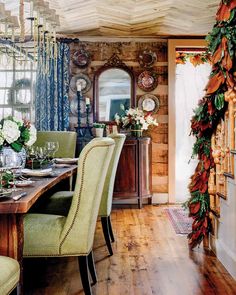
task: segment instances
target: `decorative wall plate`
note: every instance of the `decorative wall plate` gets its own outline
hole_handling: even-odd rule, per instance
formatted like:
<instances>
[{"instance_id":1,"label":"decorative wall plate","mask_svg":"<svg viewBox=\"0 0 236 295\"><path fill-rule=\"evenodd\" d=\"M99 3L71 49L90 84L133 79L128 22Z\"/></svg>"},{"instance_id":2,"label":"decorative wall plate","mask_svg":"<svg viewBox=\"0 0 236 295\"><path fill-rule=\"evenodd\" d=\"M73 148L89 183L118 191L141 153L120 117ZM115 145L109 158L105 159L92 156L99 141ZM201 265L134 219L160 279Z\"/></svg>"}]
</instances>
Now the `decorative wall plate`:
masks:
<instances>
[{"instance_id":1,"label":"decorative wall plate","mask_svg":"<svg viewBox=\"0 0 236 295\"><path fill-rule=\"evenodd\" d=\"M152 94L146 94L142 96L141 96L138 101L138 107L144 111L149 112L155 113L159 110L160 106L160 103L159 98Z\"/></svg>"},{"instance_id":2,"label":"decorative wall plate","mask_svg":"<svg viewBox=\"0 0 236 295\"><path fill-rule=\"evenodd\" d=\"M70 102L70 110L73 115L76 116L78 115L78 99L76 95L75 95L71 101ZM82 97L84 98L80 100L80 114L81 118L86 118L86 97ZM89 112L90 114L92 111L92 105L90 104ZM91 103L91 98L88 99L90 99L90 103Z\"/></svg>"},{"instance_id":3,"label":"decorative wall plate","mask_svg":"<svg viewBox=\"0 0 236 295\"><path fill-rule=\"evenodd\" d=\"M80 68L86 68L90 62L90 53L87 51L83 49L80 49L74 53L72 57L72 60L74 64Z\"/></svg>"},{"instance_id":4,"label":"decorative wall plate","mask_svg":"<svg viewBox=\"0 0 236 295\"><path fill-rule=\"evenodd\" d=\"M70 87L72 91L76 93L77 91L77 86L78 84L81 85L81 90L83 94L87 92L91 87L91 83L90 78L86 75L81 73L72 77L70 83Z\"/></svg>"},{"instance_id":5,"label":"decorative wall plate","mask_svg":"<svg viewBox=\"0 0 236 295\"><path fill-rule=\"evenodd\" d=\"M138 60L139 58L139 63L141 67L148 68L150 67L156 62L157 58L156 53L151 51L152 50L146 50L142 51L139 55Z\"/></svg>"},{"instance_id":6,"label":"decorative wall plate","mask_svg":"<svg viewBox=\"0 0 236 295\"><path fill-rule=\"evenodd\" d=\"M158 84L157 77L157 73L152 71L144 70L138 77L138 81L137 81L139 88L143 90L144 91L150 91L154 90L157 86Z\"/></svg>"}]
</instances>

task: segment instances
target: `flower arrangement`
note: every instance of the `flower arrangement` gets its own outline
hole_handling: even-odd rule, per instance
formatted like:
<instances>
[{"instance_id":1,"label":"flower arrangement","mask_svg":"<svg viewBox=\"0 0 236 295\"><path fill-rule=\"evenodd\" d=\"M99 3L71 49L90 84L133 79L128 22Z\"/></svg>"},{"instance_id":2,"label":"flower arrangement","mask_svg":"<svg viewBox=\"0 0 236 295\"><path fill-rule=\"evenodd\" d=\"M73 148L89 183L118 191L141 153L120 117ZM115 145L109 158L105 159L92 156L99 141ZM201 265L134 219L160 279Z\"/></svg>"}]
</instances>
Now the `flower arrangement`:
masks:
<instances>
[{"instance_id":1,"label":"flower arrangement","mask_svg":"<svg viewBox=\"0 0 236 295\"><path fill-rule=\"evenodd\" d=\"M135 128L139 128L142 130L147 130L151 125L158 126L158 124L154 118L152 116L150 112L145 113L141 110L137 108L133 109L134 108L128 108L130 109L126 110L124 115L119 115L117 112L115 115L115 122L122 128L127 129L131 128L131 129Z\"/></svg>"},{"instance_id":2,"label":"flower arrangement","mask_svg":"<svg viewBox=\"0 0 236 295\"><path fill-rule=\"evenodd\" d=\"M0 150L5 146L10 146L13 150L17 152L21 151L22 147L25 146L29 146L33 145L36 140L36 129L29 121L18 119L14 117L10 116L8 116L0 121Z\"/></svg>"}]
</instances>

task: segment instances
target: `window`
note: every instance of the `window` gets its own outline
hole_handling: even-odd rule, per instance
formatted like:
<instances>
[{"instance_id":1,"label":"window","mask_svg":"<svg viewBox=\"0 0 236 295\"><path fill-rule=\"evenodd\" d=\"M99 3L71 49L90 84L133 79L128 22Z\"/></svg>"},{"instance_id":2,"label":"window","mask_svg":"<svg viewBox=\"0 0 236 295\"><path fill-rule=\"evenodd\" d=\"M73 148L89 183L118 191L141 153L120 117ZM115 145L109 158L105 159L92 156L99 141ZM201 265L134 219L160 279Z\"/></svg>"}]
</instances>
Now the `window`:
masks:
<instances>
[{"instance_id":1,"label":"window","mask_svg":"<svg viewBox=\"0 0 236 295\"><path fill-rule=\"evenodd\" d=\"M2 53L0 47L0 119L9 115L14 116L18 118L25 118L30 121L34 123L34 91L36 75L36 67L34 62L28 59L24 61L16 59L18 55L8 49L8 51L6 54L5 48L2 48Z\"/></svg>"}]
</instances>

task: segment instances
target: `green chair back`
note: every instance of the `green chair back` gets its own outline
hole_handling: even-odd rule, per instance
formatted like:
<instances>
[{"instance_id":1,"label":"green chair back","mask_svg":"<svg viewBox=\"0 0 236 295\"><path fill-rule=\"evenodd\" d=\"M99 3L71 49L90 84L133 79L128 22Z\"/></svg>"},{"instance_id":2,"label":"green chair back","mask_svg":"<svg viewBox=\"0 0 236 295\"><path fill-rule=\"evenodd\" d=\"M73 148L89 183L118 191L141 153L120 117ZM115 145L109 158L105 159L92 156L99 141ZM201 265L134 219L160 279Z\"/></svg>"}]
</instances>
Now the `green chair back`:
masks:
<instances>
[{"instance_id":1,"label":"green chair back","mask_svg":"<svg viewBox=\"0 0 236 295\"><path fill-rule=\"evenodd\" d=\"M115 144L111 138L96 138L91 141L81 152L78 162L78 171L75 189L70 209L67 217L58 215L42 214L26 214L24 220L24 256L29 257L66 256L75 256L86 255L90 253L92 248L96 223L105 179Z\"/></svg>"},{"instance_id":2,"label":"green chair back","mask_svg":"<svg viewBox=\"0 0 236 295\"><path fill-rule=\"evenodd\" d=\"M77 133L72 131L38 131L37 134L37 139L34 145L37 146L42 146L44 145L46 141L57 141L59 144L59 148L55 155L56 158L74 158L75 156L76 145L77 137Z\"/></svg>"},{"instance_id":3,"label":"green chair back","mask_svg":"<svg viewBox=\"0 0 236 295\"><path fill-rule=\"evenodd\" d=\"M123 134L110 134L109 137L113 139L115 142L115 146L111 161L108 170L103 190L101 202L99 210L99 216L109 216L111 212L113 195L115 178L120 156L125 140L126 136Z\"/></svg>"},{"instance_id":4,"label":"green chair back","mask_svg":"<svg viewBox=\"0 0 236 295\"><path fill-rule=\"evenodd\" d=\"M3 295L7 295L11 293L16 286L19 281L20 275L20 267L18 262L10 257L0 256L0 294Z\"/></svg>"}]
</instances>

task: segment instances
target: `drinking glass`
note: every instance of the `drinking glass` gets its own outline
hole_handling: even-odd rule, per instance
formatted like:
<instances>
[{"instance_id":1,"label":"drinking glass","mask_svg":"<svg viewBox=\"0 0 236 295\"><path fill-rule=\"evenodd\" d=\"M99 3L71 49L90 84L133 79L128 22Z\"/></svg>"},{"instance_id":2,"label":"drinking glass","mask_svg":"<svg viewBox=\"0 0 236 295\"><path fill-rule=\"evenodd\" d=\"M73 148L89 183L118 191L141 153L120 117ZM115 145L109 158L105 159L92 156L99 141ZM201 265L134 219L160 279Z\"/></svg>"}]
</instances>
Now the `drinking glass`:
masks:
<instances>
[{"instance_id":1,"label":"drinking glass","mask_svg":"<svg viewBox=\"0 0 236 295\"><path fill-rule=\"evenodd\" d=\"M2 154L0 154L0 189L2 189L2 175L4 171L4 168L3 168L5 165L5 156Z\"/></svg>"},{"instance_id":2,"label":"drinking glass","mask_svg":"<svg viewBox=\"0 0 236 295\"><path fill-rule=\"evenodd\" d=\"M34 146L32 146L28 148L27 151L27 156L31 161L31 169L35 168L34 167L34 159L36 159L36 147Z\"/></svg>"},{"instance_id":3,"label":"drinking glass","mask_svg":"<svg viewBox=\"0 0 236 295\"><path fill-rule=\"evenodd\" d=\"M37 147L36 150L36 155L38 160L39 160L40 167L41 169L44 161L47 157L47 151L46 147Z\"/></svg>"},{"instance_id":4,"label":"drinking glass","mask_svg":"<svg viewBox=\"0 0 236 295\"><path fill-rule=\"evenodd\" d=\"M45 146L48 151L49 156L52 158L56 157L55 156L55 153L58 151L59 147L59 142L55 141L57 142L47 142L46 141Z\"/></svg>"},{"instance_id":5,"label":"drinking glass","mask_svg":"<svg viewBox=\"0 0 236 295\"><path fill-rule=\"evenodd\" d=\"M0 167L4 167L5 165L5 156L2 154L0 154Z\"/></svg>"},{"instance_id":6,"label":"drinking glass","mask_svg":"<svg viewBox=\"0 0 236 295\"><path fill-rule=\"evenodd\" d=\"M5 161L6 167L8 167L12 172L13 180L13 190L16 190L16 186L15 182L16 178L16 173L19 173L21 176L21 172L23 161L23 159L22 158L17 156L17 154L14 154L10 155L6 155L5 157Z\"/></svg>"}]
</instances>

